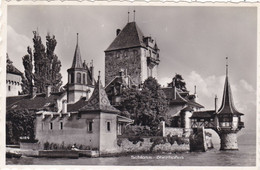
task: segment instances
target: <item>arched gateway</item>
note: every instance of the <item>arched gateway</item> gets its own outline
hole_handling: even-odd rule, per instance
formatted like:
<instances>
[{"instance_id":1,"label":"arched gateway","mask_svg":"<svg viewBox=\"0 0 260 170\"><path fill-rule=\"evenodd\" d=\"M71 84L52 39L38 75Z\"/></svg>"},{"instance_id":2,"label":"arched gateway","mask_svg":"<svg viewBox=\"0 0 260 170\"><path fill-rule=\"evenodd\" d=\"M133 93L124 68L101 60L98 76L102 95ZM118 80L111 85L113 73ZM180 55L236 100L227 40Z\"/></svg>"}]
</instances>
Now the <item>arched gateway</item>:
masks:
<instances>
[{"instance_id":1,"label":"arched gateway","mask_svg":"<svg viewBox=\"0 0 260 170\"><path fill-rule=\"evenodd\" d=\"M234 105L231 90L230 84L228 80L228 63L226 66L226 77L224 86L223 97L221 106L218 110L216 109L212 111L204 111L194 112L190 119L191 119L191 128L198 128L203 127L206 129L212 129L216 131L219 136L221 141L221 145L220 150L238 150L237 136L237 132L244 128L244 122L241 121L241 116L245 114L238 112Z\"/></svg>"}]
</instances>

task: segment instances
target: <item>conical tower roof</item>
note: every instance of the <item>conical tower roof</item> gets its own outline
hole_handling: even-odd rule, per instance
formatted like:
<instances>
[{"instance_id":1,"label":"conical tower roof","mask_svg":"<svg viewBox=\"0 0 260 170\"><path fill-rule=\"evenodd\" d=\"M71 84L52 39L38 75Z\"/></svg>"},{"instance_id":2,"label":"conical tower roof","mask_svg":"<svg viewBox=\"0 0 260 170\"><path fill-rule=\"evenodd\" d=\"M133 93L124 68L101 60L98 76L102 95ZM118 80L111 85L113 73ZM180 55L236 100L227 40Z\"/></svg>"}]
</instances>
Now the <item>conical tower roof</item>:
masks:
<instances>
[{"instance_id":1,"label":"conical tower roof","mask_svg":"<svg viewBox=\"0 0 260 170\"><path fill-rule=\"evenodd\" d=\"M78 43L78 32L77 35L77 42L75 51L73 60L71 68L83 68L83 66L81 56L80 49Z\"/></svg>"},{"instance_id":2,"label":"conical tower roof","mask_svg":"<svg viewBox=\"0 0 260 170\"><path fill-rule=\"evenodd\" d=\"M137 47L141 46L145 47L145 45L143 41L143 37L144 37L142 32L137 25L136 22L129 22L122 30L117 36L114 40L106 50L106 51L110 51L124 48Z\"/></svg>"},{"instance_id":3,"label":"conical tower roof","mask_svg":"<svg viewBox=\"0 0 260 170\"><path fill-rule=\"evenodd\" d=\"M84 112L85 111L97 111L95 110L106 112L115 113L119 113L120 111L113 107L110 103L106 93L103 86L102 85L100 78L100 76L98 76L98 79L95 85L95 87L92 95L88 101L86 105L79 110L80 111Z\"/></svg>"},{"instance_id":4,"label":"conical tower roof","mask_svg":"<svg viewBox=\"0 0 260 170\"><path fill-rule=\"evenodd\" d=\"M240 115L244 115L238 111L237 110L234 105L233 98L231 90L231 88L228 78L228 65L226 65L226 77L224 87L222 102L220 109L219 109L217 114L225 114Z\"/></svg>"}]
</instances>

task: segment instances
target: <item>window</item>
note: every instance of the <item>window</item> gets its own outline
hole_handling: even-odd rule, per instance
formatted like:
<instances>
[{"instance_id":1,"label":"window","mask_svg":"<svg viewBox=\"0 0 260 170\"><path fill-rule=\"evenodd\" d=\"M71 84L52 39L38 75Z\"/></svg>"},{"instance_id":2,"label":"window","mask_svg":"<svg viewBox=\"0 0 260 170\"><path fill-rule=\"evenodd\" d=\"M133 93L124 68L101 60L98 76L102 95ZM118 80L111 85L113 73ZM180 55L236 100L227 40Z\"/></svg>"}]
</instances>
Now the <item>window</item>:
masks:
<instances>
[{"instance_id":1,"label":"window","mask_svg":"<svg viewBox=\"0 0 260 170\"><path fill-rule=\"evenodd\" d=\"M110 131L111 130L110 123L111 122L107 122L107 131Z\"/></svg>"},{"instance_id":2,"label":"window","mask_svg":"<svg viewBox=\"0 0 260 170\"><path fill-rule=\"evenodd\" d=\"M91 132L92 132L92 130L93 122L89 122L88 127L88 131Z\"/></svg>"},{"instance_id":3,"label":"window","mask_svg":"<svg viewBox=\"0 0 260 170\"><path fill-rule=\"evenodd\" d=\"M8 91L11 91L11 86L8 86Z\"/></svg>"},{"instance_id":4,"label":"window","mask_svg":"<svg viewBox=\"0 0 260 170\"><path fill-rule=\"evenodd\" d=\"M60 122L60 130L63 130L63 122Z\"/></svg>"},{"instance_id":5,"label":"window","mask_svg":"<svg viewBox=\"0 0 260 170\"><path fill-rule=\"evenodd\" d=\"M54 123L50 122L49 127L50 130L54 129L53 128L53 124Z\"/></svg>"},{"instance_id":6,"label":"window","mask_svg":"<svg viewBox=\"0 0 260 170\"><path fill-rule=\"evenodd\" d=\"M71 73L71 83L74 83L74 73Z\"/></svg>"},{"instance_id":7,"label":"window","mask_svg":"<svg viewBox=\"0 0 260 170\"><path fill-rule=\"evenodd\" d=\"M81 83L81 73L77 73L77 83Z\"/></svg>"},{"instance_id":8,"label":"window","mask_svg":"<svg viewBox=\"0 0 260 170\"><path fill-rule=\"evenodd\" d=\"M83 76L83 84L86 84L85 75L84 73Z\"/></svg>"}]
</instances>

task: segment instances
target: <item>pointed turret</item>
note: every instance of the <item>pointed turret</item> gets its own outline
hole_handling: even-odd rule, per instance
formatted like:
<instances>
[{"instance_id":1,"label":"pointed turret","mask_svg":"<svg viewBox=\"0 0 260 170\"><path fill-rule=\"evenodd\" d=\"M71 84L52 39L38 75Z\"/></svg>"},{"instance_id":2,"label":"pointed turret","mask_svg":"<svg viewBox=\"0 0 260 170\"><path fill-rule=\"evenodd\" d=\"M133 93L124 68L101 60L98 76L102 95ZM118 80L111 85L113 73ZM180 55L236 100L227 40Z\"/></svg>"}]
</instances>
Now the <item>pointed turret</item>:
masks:
<instances>
[{"instance_id":1,"label":"pointed turret","mask_svg":"<svg viewBox=\"0 0 260 170\"><path fill-rule=\"evenodd\" d=\"M94 68L92 63L90 71L85 61L83 64L82 60L79 45L78 37L78 33L77 32L77 36L76 48L75 50L71 68L67 69L68 75L67 94L67 99L68 103L74 103L81 99L82 97L86 97L88 100L89 93L90 95L94 86L94 80L93 76Z\"/></svg>"},{"instance_id":2,"label":"pointed turret","mask_svg":"<svg viewBox=\"0 0 260 170\"><path fill-rule=\"evenodd\" d=\"M113 107L110 103L104 88L102 85L100 78L100 71L99 74L97 82L96 82L94 90L92 95L88 101L88 102L85 106L80 109L80 111L84 112L89 111L102 111L112 113L119 113L120 111Z\"/></svg>"},{"instance_id":3,"label":"pointed turret","mask_svg":"<svg viewBox=\"0 0 260 170\"><path fill-rule=\"evenodd\" d=\"M75 51L73 60L71 68L83 68L82 60L81 57L80 48L78 44L78 32L77 35L77 42Z\"/></svg>"},{"instance_id":4,"label":"pointed turret","mask_svg":"<svg viewBox=\"0 0 260 170\"><path fill-rule=\"evenodd\" d=\"M230 85L228 78L228 64L226 64L226 76L224 88L222 102L221 106L217 113L220 114L225 114L240 115L244 115L238 111L237 110L234 105L233 98Z\"/></svg>"},{"instance_id":5,"label":"pointed turret","mask_svg":"<svg viewBox=\"0 0 260 170\"><path fill-rule=\"evenodd\" d=\"M244 128L244 124L241 120L242 113L238 112L235 107L233 101L230 84L228 78L228 62L226 65L226 78L224 88L223 97L221 106L216 115L217 117L216 116L217 131L220 136L221 141L221 145L220 150L238 150L237 133L237 132L241 130L241 128ZM228 58L225 59L228 60Z\"/></svg>"}]
</instances>

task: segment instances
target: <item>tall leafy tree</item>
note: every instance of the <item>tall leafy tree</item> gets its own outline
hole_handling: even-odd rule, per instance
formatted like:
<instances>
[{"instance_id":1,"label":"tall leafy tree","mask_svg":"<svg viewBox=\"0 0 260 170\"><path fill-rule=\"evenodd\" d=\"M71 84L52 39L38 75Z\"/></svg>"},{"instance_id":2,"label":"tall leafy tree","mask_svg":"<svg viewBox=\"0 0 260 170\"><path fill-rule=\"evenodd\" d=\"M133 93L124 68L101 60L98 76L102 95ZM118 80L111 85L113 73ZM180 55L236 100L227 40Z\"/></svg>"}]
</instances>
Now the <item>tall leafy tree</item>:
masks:
<instances>
[{"instance_id":1,"label":"tall leafy tree","mask_svg":"<svg viewBox=\"0 0 260 170\"><path fill-rule=\"evenodd\" d=\"M30 91L33 86L37 87L37 91L42 93L46 92L46 87L50 85L52 86L52 91L58 91L61 85L62 85L62 80L61 82L62 77L60 73L61 65L61 63L57 56L54 52L57 42L55 38L55 36L51 36L47 33L46 40L46 49L42 42L41 38L37 31L33 31L33 36L34 34L33 40L34 46L33 54L30 47L29 46L27 50L28 54L23 57L23 63L25 70L25 77L23 77L23 91L25 94L30 92ZM33 70L33 65L34 67L34 73Z\"/></svg>"},{"instance_id":2,"label":"tall leafy tree","mask_svg":"<svg viewBox=\"0 0 260 170\"><path fill-rule=\"evenodd\" d=\"M166 97L164 93L161 89L156 79L149 77L144 83L143 87L141 90L132 88L124 90L122 93L121 98L121 102L120 104L122 108L126 110L131 114L131 118L135 120L135 124L140 125L145 125L156 128L160 121L161 120L165 120L166 115L165 114L168 108Z\"/></svg>"},{"instance_id":3,"label":"tall leafy tree","mask_svg":"<svg viewBox=\"0 0 260 170\"><path fill-rule=\"evenodd\" d=\"M32 61L33 57L32 52L30 47L27 47L27 50L28 54L23 57L23 63L25 70L25 76L26 77L22 76L22 89L24 94L28 94L32 89L33 85L34 74L33 73L33 65Z\"/></svg>"}]
</instances>

